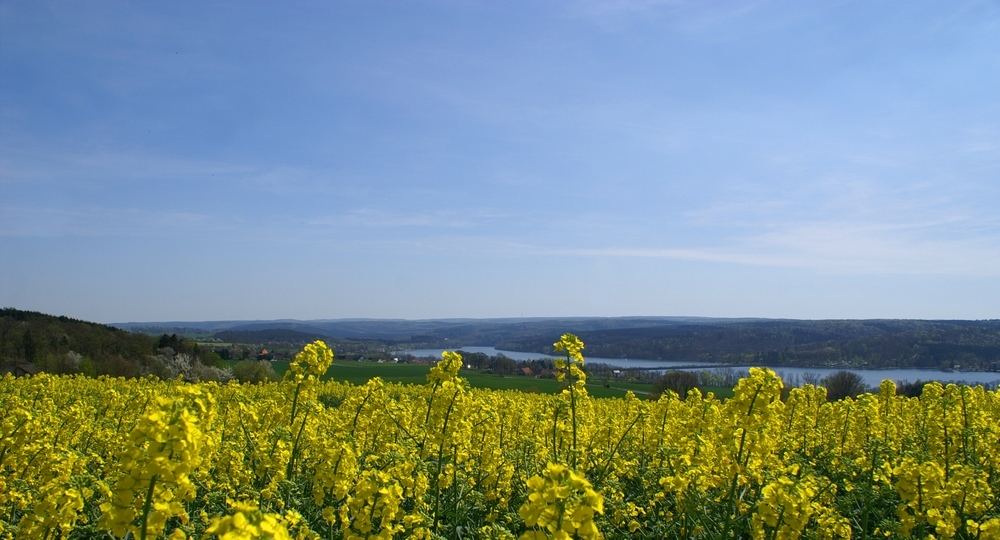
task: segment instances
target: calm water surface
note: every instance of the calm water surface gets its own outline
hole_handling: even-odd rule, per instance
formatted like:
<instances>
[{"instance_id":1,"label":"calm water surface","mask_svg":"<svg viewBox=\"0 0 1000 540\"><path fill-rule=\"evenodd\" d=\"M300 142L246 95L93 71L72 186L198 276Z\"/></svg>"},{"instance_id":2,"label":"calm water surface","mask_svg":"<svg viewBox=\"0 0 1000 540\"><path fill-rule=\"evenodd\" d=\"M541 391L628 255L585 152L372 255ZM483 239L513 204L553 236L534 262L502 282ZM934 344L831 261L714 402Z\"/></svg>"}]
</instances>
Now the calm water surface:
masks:
<instances>
[{"instance_id":1,"label":"calm water surface","mask_svg":"<svg viewBox=\"0 0 1000 540\"><path fill-rule=\"evenodd\" d=\"M1000 384L1000 372L948 372L937 370L911 369L848 369L862 377L867 385L876 386L883 380L904 381L931 380L961 382L971 384ZM745 372L748 367L735 367L704 363L639 359L604 358L586 356L586 362L601 363L622 368L652 368L697 370L710 369L731 369ZM499 350L493 347L470 346L459 349L471 353L484 353L490 356L494 356L502 354L516 361L526 361L540 359L553 359L558 357L542 354ZM843 370L835 368L804 368L767 366L779 373L783 379L800 379L805 374L814 374L821 377ZM439 357L445 349L413 349L400 351L400 354L409 354L419 357Z\"/></svg>"}]
</instances>

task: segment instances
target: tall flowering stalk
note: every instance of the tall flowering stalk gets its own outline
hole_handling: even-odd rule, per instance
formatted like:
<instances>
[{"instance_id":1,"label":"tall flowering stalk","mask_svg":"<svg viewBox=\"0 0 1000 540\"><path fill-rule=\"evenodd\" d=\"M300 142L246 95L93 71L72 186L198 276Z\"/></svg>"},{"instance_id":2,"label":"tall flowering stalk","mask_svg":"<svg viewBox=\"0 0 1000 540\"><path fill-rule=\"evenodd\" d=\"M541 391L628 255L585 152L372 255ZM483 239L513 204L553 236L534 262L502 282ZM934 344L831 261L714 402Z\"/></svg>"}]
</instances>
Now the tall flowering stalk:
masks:
<instances>
[{"instance_id":1,"label":"tall flowering stalk","mask_svg":"<svg viewBox=\"0 0 1000 540\"><path fill-rule=\"evenodd\" d=\"M158 397L152 410L143 416L129 435L129 442L117 460L122 466L122 474L110 494L110 500L101 505L102 515L101 526L122 537L127 533L144 540L148 536L156 537L162 533L168 518L178 515L183 523L189 519L182 502L194 500L197 491L189 476L202 464L207 448L213 444L202 428L211 425L215 399L195 385L173 389L178 395L174 397Z\"/></svg>"},{"instance_id":2,"label":"tall flowering stalk","mask_svg":"<svg viewBox=\"0 0 1000 540\"><path fill-rule=\"evenodd\" d=\"M453 458L446 466L446 447L457 451L458 441L467 440L471 436L468 425L464 418L464 406L467 382L457 375L464 363L461 354L453 351L443 351L441 360L428 373L428 383L433 385L424 421L425 437L421 444L422 453L428 437L437 444L435 463L436 467L434 479L434 504L432 516L432 526L436 530L438 525L442 508L442 489L451 486L452 475L446 474L449 467L453 472L457 464ZM445 400L436 400L435 396L439 391L444 396L451 396Z\"/></svg>"},{"instance_id":3,"label":"tall flowering stalk","mask_svg":"<svg viewBox=\"0 0 1000 540\"><path fill-rule=\"evenodd\" d=\"M568 383L565 391L569 391L572 433L571 462L572 466L576 469L578 456L577 401L577 394L581 393L586 396L586 374L582 368L584 361L582 353L584 346L583 342L575 335L566 332L553 346L555 351L565 353L565 360L561 359L555 361L555 377L559 381Z\"/></svg>"},{"instance_id":4,"label":"tall flowering stalk","mask_svg":"<svg viewBox=\"0 0 1000 540\"><path fill-rule=\"evenodd\" d=\"M299 402L302 397L312 397L312 391L315 385L328 370L334 359L334 352L321 340L317 340L307 345L293 358L285 375L285 379L296 383L293 398L289 423L289 427L294 431L299 407ZM304 415L296 433L286 471L286 477L291 478L294 471L294 465L299 449L300 442L308 419L309 411L307 410Z\"/></svg>"},{"instance_id":5,"label":"tall flowering stalk","mask_svg":"<svg viewBox=\"0 0 1000 540\"><path fill-rule=\"evenodd\" d=\"M579 401L587 399L586 374L582 368L584 361L582 353L585 344L576 336L567 332L553 345L555 350L565 354L565 359L555 360L555 377L565 385L560 399L569 398L570 426L572 435L569 460L571 465L549 462L542 473L527 479L528 499L519 509L519 513L528 529L520 536L521 540L527 540L548 538L567 539L573 537L587 539L598 539L603 537L594 521L595 516L604 512L604 496L593 488L585 473L577 470L580 454L579 448L578 411ZM554 414L553 459L558 460L555 433L561 414L558 408Z\"/></svg>"}]
</instances>

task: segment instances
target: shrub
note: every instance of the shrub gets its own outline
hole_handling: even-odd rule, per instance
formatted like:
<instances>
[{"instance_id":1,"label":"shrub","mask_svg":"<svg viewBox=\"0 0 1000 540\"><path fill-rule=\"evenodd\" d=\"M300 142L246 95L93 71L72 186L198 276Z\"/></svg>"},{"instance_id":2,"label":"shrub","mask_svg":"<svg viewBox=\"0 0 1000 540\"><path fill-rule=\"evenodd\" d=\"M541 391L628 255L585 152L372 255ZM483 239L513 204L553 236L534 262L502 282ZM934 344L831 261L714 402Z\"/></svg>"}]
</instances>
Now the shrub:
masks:
<instances>
[{"instance_id":1,"label":"shrub","mask_svg":"<svg viewBox=\"0 0 1000 540\"><path fill-rule=\"evenodd\" d=\"M686 397L689 390L698 386L699 382L698 375L692 372L677 370L666 371L654 384L653 392L657 397L666 391L672 391L678 394L682 399Z\"/></svg>"},{"instance_id":2,"label":"shrub","mask_svg":"<svg viewBox=\"0 0 1000 540\"><path fill-rule=\"evenodd\" d=\"M277 380L277 375L269 361L246 360L235 364L232 369L233 377L242 382L256 383Z\"/></svg>"},{"instance_id":3,"label":"shrub","mask_svg":"<svg viewBox=\"0 0 1000 540\"><path fill-rule=\"evenodd\" d=\"M827 387L827 395L829 400L834 401L842 399L846 397L855 397L867 391L867 387L860 375L849 371L840 371L827 376L822 379L822 386Z\"/></svg>"},{"instance_id":4,"label":"shrub","mask_svg":"<svg viewBox=\"0 0 1000 540\"><path fill-rule=\"evenodd\" d=\"M209 365L205 365L199 362L195 362L192 366L188 377L193 381L215 381L224 382L233 378L233 374L229 370Z\"/></svg>"},{"instance_id":5,"label":"shrub","mask_svg":"<svg viewBox=\"0 0 1000 540\"><path fill-rule=\"evenodd\" d=\"M923 390L924 386L931 382L919 380L912 382L907 381L905 382L897 382L897 387L896 394L909 397L919 397Z\"/></svg>"}]
</instances>

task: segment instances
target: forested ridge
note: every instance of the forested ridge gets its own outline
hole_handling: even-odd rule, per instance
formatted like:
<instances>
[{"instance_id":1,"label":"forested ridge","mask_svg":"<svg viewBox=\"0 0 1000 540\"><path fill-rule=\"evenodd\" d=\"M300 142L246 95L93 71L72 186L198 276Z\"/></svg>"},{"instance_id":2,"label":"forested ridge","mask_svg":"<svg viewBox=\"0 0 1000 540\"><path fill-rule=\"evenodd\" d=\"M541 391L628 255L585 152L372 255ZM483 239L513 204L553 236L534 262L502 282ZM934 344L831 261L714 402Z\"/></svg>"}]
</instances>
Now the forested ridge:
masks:
<instances>
[{"instance_id":1,"label":"forested ridge","mask_svg":"<svg viewBox=\"0 0 1000 540\"><path fill-rule=\"evenodd\" d=\"M177 375L179 365L189 372L192 367L204 371L218 363L218 357L211 351L199 347L195 342L176 335L153 336L131 332L103 324L11 308L2 308L0 312L0 368L7 370L38 370L55 373L82 373L90 375L138 376L149 375L170 378Z\"/></svg>"},{"instance_id":2,"label":"forested ridge","mask_svg":"<svg viewBox=\"0 0 1000 540\"><path fill-rule=\"evenodd\" d=\"M142 331L166 333L180 325L190 326L193 331L225 342L258 343L282 342L300 344L320 337L338 345L338 351L370 352L390 347L430 347L453 348L474 345L494 346L502 350L548 353L562 328L572 330L587 341L589 356L751 365L862 368L904 367L1000 371L1000 320L833 320L727 319L667 317L624 317L618 318L391 320L276 321L184 323L141 323ZM162 343L162 337L129 332L105 325L7 308L0 311L0 363L32 362L50 371L62 371L59 366L69 352L77 353L97 372L143 373L145 358L167 346L175 352L205 357L210 351L197 351L190 340Z\"/></svg>"},{"instance_id":3,"label":"forested ridge","mask_svg":"<svg viewBox=\"0 0 1000 540\"><path fill-rule=\"evenodd\" d=\"M135 334L102 324L84 321L62 316L54 316L32 311L5 308L0 310L0 364L18 362L30 363L55 371L69 371L61 369L75 354L81 357L75 361L91 368L125 362L129 359L141 358L154 352L156 340L150 336Z\"/></svg>"},{"instance_id":4,"label":"forested ridge","mask_svg":"<svg viewBox=\"0 0 1000 540\"><path fill-rule=\"evenodd\" d=\"M963 370L1000 370L1000 321L846 320L760 320L756 321L662 325L643 328L585 331L579 333L587 342L589 355L604 357L790 366L824 366L866 368L898 367L937 368ZM497 349L545 352L553 340L551 335L514 338L497 343Z\"/></svg>"}]
</instances>

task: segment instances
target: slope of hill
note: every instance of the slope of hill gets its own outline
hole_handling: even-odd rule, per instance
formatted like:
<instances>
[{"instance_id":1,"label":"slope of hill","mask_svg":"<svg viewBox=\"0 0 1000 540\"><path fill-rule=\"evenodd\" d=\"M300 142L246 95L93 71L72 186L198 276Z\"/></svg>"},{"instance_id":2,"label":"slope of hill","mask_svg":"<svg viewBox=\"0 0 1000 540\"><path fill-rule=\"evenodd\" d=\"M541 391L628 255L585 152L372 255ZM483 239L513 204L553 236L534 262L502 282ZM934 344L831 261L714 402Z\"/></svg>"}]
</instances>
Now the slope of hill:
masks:
<instances>
[{"instance_id":1,"label":"slope of hill","mask_svg":"<svg viewBox=\"0 0 1000 540\"><path fill-rule=\"evenodd\" d=\"M683 317L577 317L573 318L525 318L408 320L398 319L362 319L242 321L166 322L116 323L116 327L150 333L183 333L189 335L209 334L218 336L222 331L255 332L266 330L288 330L322 337L352 339L370 339L411 344L445 344L459 342L465 345L493 345L497 340L533 336L539 333L609 329L633 328L712 321L718 323L730 320ZM747 319L734 319L731 321L742 321Z\"/></svg>"},{"instance_id":2,"label":"slope of hill","mask_svg":"<svg viewBox=\"0 0 1000 540\"><path fill-rule=\"evenodd\" d=\"M53 316L35 312L6 308L0 310L0 364L19 362L31 363L49 371L63 371L69 368L70 363L85 362L94 366L120 363L128 359L141 358L154 352L155 340L151 337L132 333L106 325L78 320L62 316Z\"/></svg>"},{"instance_id":3,"label":"slope of hill","mask_svg":"<svg viewBox=\"0 0 1000 540\"><path fill-rule=\"evenodd\" d=\"M281 328L264 328L259 330L239 329L224 330L212 336L224 342L251 344L259 344L280 342L281 343L304 344L319 339L327 338L326 334L316 331L303 331Z\"/></svg>"},{"instance_id":4,"label":"slope of hill","mask_svg":"<svg viewBox=\"0 0 1000 540\"><path fill-rule=\"evenodd\" d=\"M193 341L180 339L176 336L165 336L160 339L151 336L97 323L4 307L0 312L0 370L18 371L26 368L57 373L84 373L94 375L136 376L153 375L170 378L176 375L178 367L200 369L204 357L213 355L208 351L199 349Z\"/></svg>"},{"instance_id":5,"label":"slope of hill","mask_svg":"<svg viewBox=\"0 0 1000 540\"><path fill-rule=\"evenodd\" d=\"M569 318L445 319L432 320L366 319L146 323L130 323L150 330L186 327L224 339L238 335L243 342L262 336L288 336L300 340L320 338L329 340L378 341L393 347L450 347L484 345L514 351L549 352L552 343L564 332L573 332L584 338L589 356L746 364L761 363L791 366L877 368L900 367L939 368L965 370L1000 370L1000 320L972 321L729 319L686 317L581 317Z\"/></svg>"},{"instance_id":6,"label":"slope of hill","mask_svg":"<svg viewBox=\"0 0 1000 540\"><path fill-rule=\"evenodd\" d=\"M641 328L588 331L579 332L590 355L605 357L798 366L866 367L871 368L904 367L974 370L1000 370L1000 321L842 320L764 320L744 322L678 324ZM513 338L496 343L497 348L545 353L559 334L553 332L530 337Z\"/></svg>"}]
</instances>

